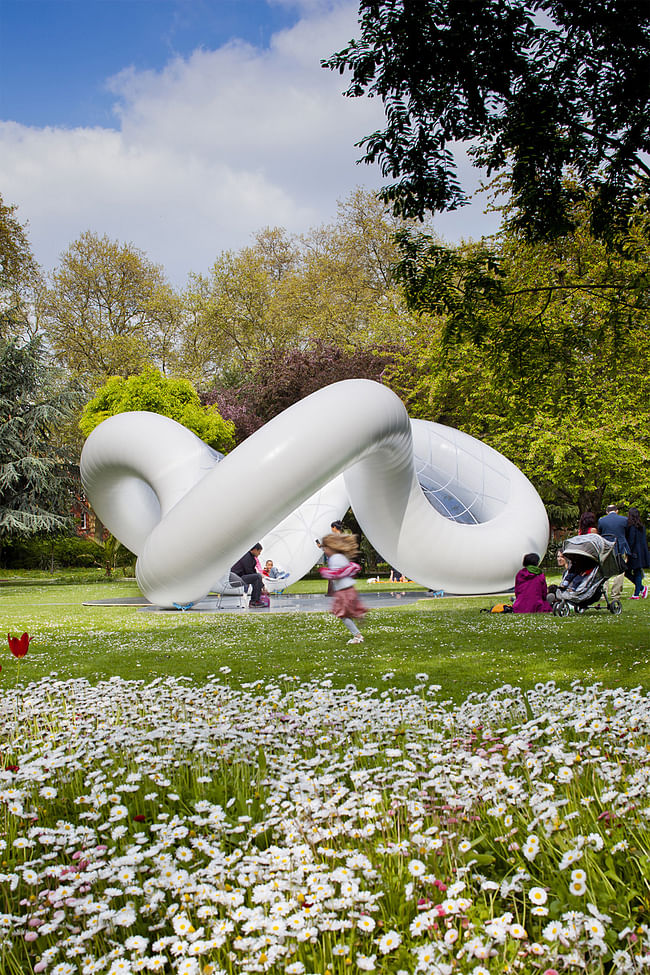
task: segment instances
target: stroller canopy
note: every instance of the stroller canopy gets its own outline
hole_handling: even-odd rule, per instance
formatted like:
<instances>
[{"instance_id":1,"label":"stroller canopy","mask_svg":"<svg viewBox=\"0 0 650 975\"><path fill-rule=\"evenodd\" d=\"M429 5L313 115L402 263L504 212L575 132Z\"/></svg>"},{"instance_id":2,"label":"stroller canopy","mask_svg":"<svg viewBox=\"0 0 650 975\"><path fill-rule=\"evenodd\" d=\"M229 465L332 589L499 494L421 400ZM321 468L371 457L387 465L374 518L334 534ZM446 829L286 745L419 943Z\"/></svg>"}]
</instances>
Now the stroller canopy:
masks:
<instances>
[{"instance_id":1,"label":"stroller canopy","mask_svg":"<svg viewBox=\"0 0 650 975\"><path fill-rule=\"evenodd\" d=\"M563 549L563 554L570 559L572 555L579 555L588 558L600 567L603 577L607 579L621 572L615 554L616 542L608 540L596 533L581 535L568 539Z\"/></svg>"}]
</instances>

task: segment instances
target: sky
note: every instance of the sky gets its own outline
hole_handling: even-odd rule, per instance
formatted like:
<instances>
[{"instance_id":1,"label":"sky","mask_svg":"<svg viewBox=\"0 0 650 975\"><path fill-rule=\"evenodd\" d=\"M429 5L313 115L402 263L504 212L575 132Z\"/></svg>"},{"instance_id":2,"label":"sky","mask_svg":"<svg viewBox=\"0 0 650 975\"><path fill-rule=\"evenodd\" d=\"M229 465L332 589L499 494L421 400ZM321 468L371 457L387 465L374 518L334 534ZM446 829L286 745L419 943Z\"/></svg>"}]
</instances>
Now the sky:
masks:
<instances>
[{"instance_id":1,"label":"sky","mask_svg":"<svg viewBox=\"0 0 650 975\"><path fill-rule=\"evenodd\" d=\"M183 287L189 272L206 273L222 251L247 246L261 228L279 226L294 234L335 220L337 204L359 186L374 190L383 183L378 167L355 164L361 152L354 143L383 124L382 105L377 99L342 97L345 79L320 67L320 59L343 47L356 33L357 3L346 0L0 0L0 192L6 205L16 205L37 261L49 272L68 245L86 230L134 245L163 267L174 286ZM435 219L434 228L449 242L492 232L497 219L483 216L483 197L476 204Z\"/></svg>"}]
</instances>

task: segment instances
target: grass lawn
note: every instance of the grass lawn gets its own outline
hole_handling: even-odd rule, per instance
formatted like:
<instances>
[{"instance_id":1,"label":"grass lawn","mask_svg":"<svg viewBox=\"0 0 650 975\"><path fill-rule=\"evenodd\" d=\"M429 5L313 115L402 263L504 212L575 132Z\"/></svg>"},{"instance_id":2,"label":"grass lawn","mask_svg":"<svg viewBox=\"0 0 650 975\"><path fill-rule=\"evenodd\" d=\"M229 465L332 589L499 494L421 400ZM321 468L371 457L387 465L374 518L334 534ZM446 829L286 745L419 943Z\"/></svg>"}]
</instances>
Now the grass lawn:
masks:
<instances>
[{"instance_id":1,"label":"grass lawn","mask_svg":"<svg viewBox=\"0 0 650 975\"><path fill-rule=\"evenodd\" d=\"M164 676L184 676L201 683L213 673L226 673L234 686L262 677L275 678L284 674L304 680L329 676L335 685L379 686L389 678L393 686L412 687L417 673L425 673L453 701L509 683L526 688L554 679L561 687L577 681L615 686L650 688L650 602L624 599L624 612L617 618L604 611L590 611L582 617L559 619L549 615L522 616L481 614L480 609L492 605L496 597L428 599L399 609L370 611L363 625L366 643L348 647L347 632L339 621L326 614L256 615L248 612L209 614L152 614L130 607L84 607L84 601L139 594L135 582L118 578L107 581L86 571L41 579L31 573L1 579L0 595L6 631L33 635L28 656L18 663L5 650L0 680L11 686L55 674L61 679L84 676L93 682L110 676L148 680ZM298 591L323 591L322 582L306 580L293 587ZM359 589L378 589L362 582ZM626 582L625 597L632 592Z\"/></svg>"},{"instance_id":2,"label":"grass lawn","mask_svg":"<svg viewBox=\"0 0 650 975\"><path fill-rule=\"evenodd\" d=\"M365 644L348 647L343 624L326 614L265 615L246 611L205 614L145 613L131 606L84 606L83 601L138 594L134 582L75 573L64 578L0 578L4 630L34 636L28 654L18 662L6 649L0 660L0 975L129 975L146 970L172 975L353 975L371 970L388 975L555 975L562 971L625 975L650 969L650 680L648 602L625 599L621 617L602 611L566 618L484 614L494 597L429 599L395 609L371 611L364 622ZM303 581L301 591L323 586Z\"/></svg>"}]
</instances>

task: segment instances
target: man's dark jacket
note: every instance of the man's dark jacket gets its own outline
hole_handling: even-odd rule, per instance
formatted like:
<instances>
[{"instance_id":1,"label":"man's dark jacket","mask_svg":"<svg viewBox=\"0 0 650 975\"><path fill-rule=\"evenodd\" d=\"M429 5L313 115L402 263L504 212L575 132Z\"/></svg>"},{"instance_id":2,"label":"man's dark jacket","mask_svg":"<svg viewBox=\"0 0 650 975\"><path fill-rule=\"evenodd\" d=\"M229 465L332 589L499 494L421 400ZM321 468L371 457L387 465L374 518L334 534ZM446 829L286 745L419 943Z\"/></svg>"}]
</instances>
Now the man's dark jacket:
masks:
<instances>
[{"instance_id":1,"label":"man's dark jacket","mask_svg":"<svg viewBox=\"0 0 650 975\"><path fill-rule=\"evenodd\" d=\"M255 556L250 551L243 556L232 566L231 571L241 578L247 575L255 574L257 571Z\"/></svg>"},{"instance_id":2,"label":"man's dark jacket","mask_svg":"<svg viewBox=\"0 0 650 975\"><path fill-rule=\"evenodd\" d=\"M601 535L610 541L615 540L617 544L617 550L621 555L629 554L630 550L625 533L625 529L627 525L627 518L614 512L612 512L600 518L598 522L598 530Z\"/></svg>"}]
</instances>

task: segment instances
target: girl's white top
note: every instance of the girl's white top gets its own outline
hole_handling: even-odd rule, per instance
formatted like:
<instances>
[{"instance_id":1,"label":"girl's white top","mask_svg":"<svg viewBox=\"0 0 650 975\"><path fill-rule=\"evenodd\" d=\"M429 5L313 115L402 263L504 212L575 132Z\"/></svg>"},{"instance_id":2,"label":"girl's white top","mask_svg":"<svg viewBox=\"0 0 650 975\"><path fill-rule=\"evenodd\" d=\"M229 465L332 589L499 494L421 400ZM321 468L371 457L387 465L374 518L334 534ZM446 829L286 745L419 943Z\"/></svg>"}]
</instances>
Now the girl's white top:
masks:
<instances>
[{"instance_id":1,"label":"girl's white top","mask_svg":"<svg viewBox=\"0 0 650 975\"><path fill-rule=\"evenodd\" d=\"M345 568L350 564L350 560L345 557L342 553L333 553L328 559L328 568L336 570ZM353 576L344 576L344 577L332 579L333 589L336 591L355 586Z\"/></svg>"}]
</instances>

